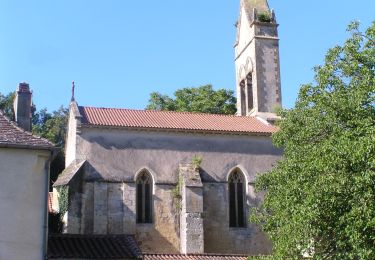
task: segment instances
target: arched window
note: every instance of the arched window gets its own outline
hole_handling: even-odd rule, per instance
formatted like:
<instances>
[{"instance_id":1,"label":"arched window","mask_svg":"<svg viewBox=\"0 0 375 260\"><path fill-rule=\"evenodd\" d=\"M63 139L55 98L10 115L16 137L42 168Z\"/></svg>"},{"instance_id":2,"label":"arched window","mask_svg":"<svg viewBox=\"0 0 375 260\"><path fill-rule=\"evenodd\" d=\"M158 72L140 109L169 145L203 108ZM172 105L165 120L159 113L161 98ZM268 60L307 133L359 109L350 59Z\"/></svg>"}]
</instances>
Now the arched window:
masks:
<instances>
[{"instance_id":1,"label":"arched window","mask_svg":"<svg viewBox=\"0 0 375 260\"><path fill-rule=\"evenodd\" d=\"M150 174L145 170L144 170L137 176L136 183L136 211L137 223L152 223L152 178Z\"/></svg>"},{"instance_id":2,"label":"arched window","mask_svg":"<svg viewBox=\"0 0 375 260\"><path fill-rule=\"evenodd\" d=\"M236 169L230 175L228 180L229 190L229 213L230 227L245 227L245 217L244 210L245 190L245 178L240 170Z\"/></svg>"}]
</instances>

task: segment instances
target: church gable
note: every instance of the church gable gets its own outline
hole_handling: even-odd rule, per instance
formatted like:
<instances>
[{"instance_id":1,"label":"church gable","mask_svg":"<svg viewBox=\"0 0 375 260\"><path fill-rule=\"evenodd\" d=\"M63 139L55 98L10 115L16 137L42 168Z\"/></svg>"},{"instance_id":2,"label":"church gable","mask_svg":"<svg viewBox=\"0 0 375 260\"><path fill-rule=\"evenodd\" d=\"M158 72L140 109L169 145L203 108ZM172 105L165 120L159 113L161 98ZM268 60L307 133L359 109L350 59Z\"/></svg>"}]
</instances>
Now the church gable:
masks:
<instances>
[{"instance_id":1,"label":"church gable","mask_svg":"<svg viewBox=\"0 0 375 260\"><path fill-rule=\"evenodd\" d=\"M252 33L251 34L250 20L244 5L241 5L240 10L240 14L239 19L237 25L237 38L235 46L236 47L236 51L235 56L240 55L241 52L245 49L249 42L250 42Z\"/></svg>"}]
</instances>

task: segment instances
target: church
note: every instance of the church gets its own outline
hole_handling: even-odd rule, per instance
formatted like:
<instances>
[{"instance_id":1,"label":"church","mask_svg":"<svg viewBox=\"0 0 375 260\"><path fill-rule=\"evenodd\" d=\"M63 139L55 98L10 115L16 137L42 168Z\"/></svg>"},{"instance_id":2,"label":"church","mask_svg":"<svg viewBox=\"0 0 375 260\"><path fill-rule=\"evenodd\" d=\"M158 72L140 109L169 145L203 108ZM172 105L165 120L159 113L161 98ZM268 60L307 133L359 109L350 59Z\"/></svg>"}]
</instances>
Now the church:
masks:
<instances>
[{"instance_id":1,"label":"church","mask_svg":"<svg viewBox=\"0 0 375 260\"><path fill-rule=\"evenodd\" d=\"M73 96L70 104L66 146L66 168L54 184L55 192L67 191L67 209L65 213L65 233L73 235L96 235L100 236L123 235L132 235L143 254L237 254L248 255L269 254L273 248L266 235L256 226L248 222L250 209L262 203L262 195L254 192L254 183L256 176L271 169L282 156L282 151L273 146L270 136L279 129L274 125L277 116L273 113L281 104L281 95L278 26L274 12L270 10L266 0L241 0L234 51L237 90L237 115L228 115L108 108L80 106Z\"/></svg>"}]
</instances>

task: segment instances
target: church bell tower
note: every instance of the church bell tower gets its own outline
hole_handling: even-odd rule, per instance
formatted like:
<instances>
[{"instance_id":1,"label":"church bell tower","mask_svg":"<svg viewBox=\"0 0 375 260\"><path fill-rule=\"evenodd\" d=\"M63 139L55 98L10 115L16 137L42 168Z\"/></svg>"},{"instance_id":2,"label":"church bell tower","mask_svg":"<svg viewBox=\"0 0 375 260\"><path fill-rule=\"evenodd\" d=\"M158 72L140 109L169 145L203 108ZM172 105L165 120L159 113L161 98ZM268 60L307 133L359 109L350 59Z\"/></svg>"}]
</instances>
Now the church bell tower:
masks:
<instances>
[{"instance_id":1,"label":"church bell tower","mask_svg":"<svg viewBox=\"0 0 375 260\"><path fill-rule=\"evenodd\" d=\"M237 115L244 116L258 116L270 121L276 120L275 109L281 106L281 92L280 73L279 50L278 26L274 12L270 10L267 0L240 0L240 12L239 19L236 25L237 29L237 35L234 47L235 51L236 82L237 86Z\"/></svg>"}]
</instances>

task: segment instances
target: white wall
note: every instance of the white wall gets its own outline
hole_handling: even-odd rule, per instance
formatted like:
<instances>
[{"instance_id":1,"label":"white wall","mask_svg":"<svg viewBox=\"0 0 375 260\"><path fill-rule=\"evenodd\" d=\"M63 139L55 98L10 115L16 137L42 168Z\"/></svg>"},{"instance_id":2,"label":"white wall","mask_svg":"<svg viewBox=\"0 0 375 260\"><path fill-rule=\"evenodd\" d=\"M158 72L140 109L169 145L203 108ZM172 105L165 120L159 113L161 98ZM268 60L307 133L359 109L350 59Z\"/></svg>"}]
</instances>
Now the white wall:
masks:
<instances>
[{"instance_id":1,"label":"white wall","mask_svg":"<svg viewBox=\"0 0 375 260\"><path fill-rule=\"evenodd\" d=\"M45 169L46 162L49 159L50 151L37 151L25 149L0 148L0 260L23 260L21 259L39 260L44 258L44 249L43 247L45 236L44 222L46 214L46 181L48 181L48 173Z\"/></svg>"}]
</instances>

